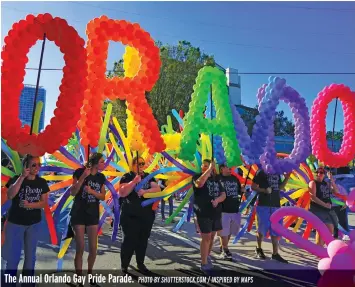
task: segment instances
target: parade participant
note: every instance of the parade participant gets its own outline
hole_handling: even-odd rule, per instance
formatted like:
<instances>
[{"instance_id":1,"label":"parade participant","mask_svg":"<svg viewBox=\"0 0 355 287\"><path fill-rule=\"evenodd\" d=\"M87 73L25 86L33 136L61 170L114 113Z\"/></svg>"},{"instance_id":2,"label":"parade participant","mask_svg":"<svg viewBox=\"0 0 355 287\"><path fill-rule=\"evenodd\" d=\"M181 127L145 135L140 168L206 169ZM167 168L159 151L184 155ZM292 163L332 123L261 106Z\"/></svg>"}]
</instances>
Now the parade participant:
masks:
<instances>
[{"instance_id":1,"label":"parade participant","mask_svg":"<svg viewBox=\"0 0 355 287\"><path fill-rule=\"evenodd\" d=\"M270 218L273 213L280 207L280 190L284 189L291 174L292 173L287 174L283 182L281 182L281 177L277 174L267 174L261 169L259 169L256 174L253 180L252 186L252 190L258 192L258 205L256 209L258 223L257 242L256 254L259 259L267 259L261 247L263 239L269 231L270 233L273 248L272 259L276 260L283 263L288 263L288 261L284 259L279 255L278 250L278 236L271 227L271 223Z\"/></svg>"},{"instance_id":2,"label":"parade participant","mask_svg":"<svg viewBox=\"0 0 355 287\"><path fill-rule=\"evenodd\" d=\"M215 177L215 167L214 163L207 159L204 159L201 168L203 174L196 174L193 178L194 200L194 210L201 235L202 240L200 245L201 259L201 270L207 274L213 267L210 255L213 245L213 243L216 232L222 229L221 215L222 207L221 203L225 200L226 195L220 182Z\"/></svg>"},{"instance_id":3,"label":"parade participant","mask_svg":"<svg viewBox=\"0 0 355 287\"><path fill-rule=\"evenodd\" d=\"M161 201L161 213L162 221L164 221L166 220L165 215L165 201L163 198ZM169 218L173 213L173 196L170 196L168 200L169 206ZM159 180L158 183L159 187L160 185L161 190L164 190L166 187L166 181L164 180ZM173 223L174 223L174 220L170 221Z\"/></svg>"},{"instance_id":4,"label":"parade participant","mask_svg":"<svg viewBox=\"0 0 355 287\"><path fill-rule=\"evenodd\" d=\"M32 276L34 272L36 260L36 249L40 233L41 211L47 204L49 188L46 180L38 176L41 165L39 157L35 157L28 154L23 158L23 170L21 175L12 178L6 183L7 191L7 197L12 203L8 213L8 218L5 224L5 244L3 250L3 257L6 262L6 267L5 274L16 276L18 267L21 257L21 251L24 246L24 254L23 275Z\"/></svg>"},{"instance_id":5,"label":"parade participant","mask_svg":"<svg viewBox=\"0 0 355 287\"><path fill-rule=\"evenodd\" d=\"M101 172L104 168L105 162L102 153L93 153L89 158L87 166L76 170L73 175L73 183L70 189L71 195L75 196L73 206L71 212L71 225L74 231L74 236L76 244L76 251L74 263L77 275L81 276L82 274L83 256L85 243L84 239L85 229L87 234L89 246L88 267L88 274L92 274L93 267L96 259L99 216L99 201L105 200L105 189L104 185L106 178ZM90 282L91 285L96 285L95 282Z\"/></svg>"},{"instance_id":6,"label":"parade participant","mask_svg":"<svg viewBox=\"0 0 355 287\"><path fill-rule=\"evenodd\" d=\"M148 241L155 218L155 212L152 208L152 204L142 207L142 203L144 200L143 195L146 193L155 193L161 190L153 177L147 182L143 186L138 192L134 190L141 180L142 180L150 174L144 172L145 160L140 157L133 159L131 172L124 174L120 181L119 194L122 199L120 222L122 228L123 240L121 247L121 269L123 273L127 273L129 264L134 253L135 253L137 266L138 270L145 275L150 273L144 263Z\"/></svg>"},{"instance_id":7,"label":"parade participant","mask_svg":"<svg viewBox=\"0 0 355 287\"><path fill-rule=\"evenodd\" d=\"M325 182L325 170L322 166L316 169L316 176L315 180L310 181L309 188L311 196L311 200L310 211L314 214L324 223L325 223L332 235L334 231L334 223L337 224L337 217L334 211L335 210L331 210L332 206L330 196L331 196L331 192L336 193L338 192L338 188L330 171L328 171L328 176L330 183ZM322 240L317 232L316 240L316 244L323 246L325 242Z\"/></svg>"},{"instance_id":8,"label":"parade participant","mask_svg":"<svg viewBox=\"0 0 355 287\"><path fill-rule=\"evenodd\" d=\"M223 187L226 194L226 198L222 204L222 230L219 235L220 235L221 246L223 251L222 256L225 259L232 259L232 255L229 250L228 245L231 235L236 236L239 232L241 221L241 214L239 213L240 197L242 192L245 192L245 187L242 188L240 182L236 177L231 175L231 170L226 164L219 165L220 173L219 179Z\"/></svg>"}]
</instances>

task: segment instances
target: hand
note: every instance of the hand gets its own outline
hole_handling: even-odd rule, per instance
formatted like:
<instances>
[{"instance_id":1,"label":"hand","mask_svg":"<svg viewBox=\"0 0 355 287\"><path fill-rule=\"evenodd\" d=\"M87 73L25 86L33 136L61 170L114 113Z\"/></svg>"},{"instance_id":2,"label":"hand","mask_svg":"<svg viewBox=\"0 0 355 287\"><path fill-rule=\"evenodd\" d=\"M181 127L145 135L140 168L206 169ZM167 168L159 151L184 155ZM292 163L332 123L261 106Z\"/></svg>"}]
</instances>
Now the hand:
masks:
<instances>
[{"instance_id":1,"label":"hand","mask_svg":"<svg viewBox=\"0 0 355 287\"><path fill-rule=\"evenodd\" d=\"M141 197L145 194L146 190L140 189L137 193L139 197Z\"/></svg>"},{"instance_id":2,"label":"hand","mask_svg":"<svg viewBox=\"0 0 355 287\"><path fill-rule=\"evenodd\" d=\"M28 208L29 206L29 202L26 200L21 200L19 206L23 208Z\"/></svg>"},{"instance_id":3,"label":"hand","mask_svg":"<svg viewBox=\"0 0 355 287\"><path fill-rule=\"evenodd\" d=\"M334 179L332 174L331 171L328 171L327 174L328 177L332 183L334 183Z\"/></svg>"},{"instance_id":4,"label":"hand","mask_svg":"<svg viewBox=\"0 0 355 287\"><path fill-rule=\"evenodd\" d=\"M89 186L85 186L84 189L88 194L93 194L97 191L94 190Z\"/></svg>"},{"instance_id":5,"label":"hand","mask_svg":"<svg viewBox=\"0 0 355 287\"><path fill-rule=\"evenodd\" d=\"M24 179L25 178L29 175L30 171L30 168L25 168L24 166L24 168L21 175Z\"/></svg>"},{"instance_id":6,"label":"hand","mask_svg":"<svg viewBox=\"0 0 355 287\"><path fill-rule=\"evenodd\" d=\"M331 209L332 205L331 203L326 203L325 206L326 208Z\"/></svg>"},{"instance_id":7,"label":"hand","mask_svg":"<svg viewBox=\"0 0 355 287\"><path fill-rule=\"evenodd\" d=\"M214 208L216 208L217 207L219 202L218 201L216 198L215 200L211 200L211 202Z\"/></svg>"},{"instance_id":8,"label":"hand","mask_svg":"<svg viewBox=\"0 0 355 287\"><path fill-rule=\"evenodd\" d=\"M141 176L140 175L136 175L132 182L135 184L138 184L141 180Z\"/></svg>"},{"instance_id":9,"label":"hand","mask_svg":"<svg viewBox=\"0 0 355 287\"><path fill-rule=\"evenodd\" d=\"M347 208L347 205L345 203L340 210L343 210Z\"/></svg>"},{"instance_id":10,"label":"hand","mask_svg":"<svg viewBox=\"0 0 355 287\"><path fill-rule=\"evenodd\" d=\"M271 194L272 192L272 190L269 186L266 190L266 194Z\"/></svg>"},{"instance_id":11,"label":"hand","mask_svg":"<svg viewBox=\"0 0 355 287\"><path fill-rule=\"evenodd\" d=\"M215 162L213 161L212 160L209 166L209 170L211 171L214 171L215 169Z\"/></svg>"},{"instance_id":12,"label":"hand","mask_svg":"<svg viewBox=\"0 0 355 287\"><path fill-rule=\"evenodd\" d=\"M286 173L285 176L286 179L290 178L290 177L292 173L293 172L288 172L290 173Z\"/></svg>"},{"instance_id":13,"label":"hand","mask_svg":"<svg viewBox=\"0 0 355 287\"><path fill-rule=\"evenodd\" d=\"M91 173L91 168L86 168L83 173L82 176L84 179L88 177Z\"/></svg>"}]
</instances>

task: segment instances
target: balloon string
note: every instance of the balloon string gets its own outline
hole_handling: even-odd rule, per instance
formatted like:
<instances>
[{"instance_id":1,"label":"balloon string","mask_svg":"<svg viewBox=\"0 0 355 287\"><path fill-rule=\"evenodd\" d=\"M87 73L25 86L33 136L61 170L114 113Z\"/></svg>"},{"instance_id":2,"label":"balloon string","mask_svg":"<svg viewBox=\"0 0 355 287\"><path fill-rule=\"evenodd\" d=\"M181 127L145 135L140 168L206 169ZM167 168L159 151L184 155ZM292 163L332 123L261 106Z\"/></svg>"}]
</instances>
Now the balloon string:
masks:
<instances>
[{"instance_id":1,"label":"balloon string","mask_svg":"<svg viewBox=\"0 0 355 287\"><path fill-rule=\"evenodd\" d=\"M34 122L35 112L37 99L41 73L43 59L44 53L45 44L46 40L46 33L44 33L40 59L38 72L37 79L35 94L34 98L34 102L33 107L31 125L30 134L31 136L33 132Z\"/></svg>"},{"instance_id":2,"label":"balloon string","mask_svg":"<svg viewBox=\"0 0 355 287\"><path fill-rule=\"evenodd\" d=\"M334 113L333 122L332 138L332 149L334 152L334 140L335 126L336 116L337 110L338 98L337 96L336 100Z\"/></svg>"}]
</instances>

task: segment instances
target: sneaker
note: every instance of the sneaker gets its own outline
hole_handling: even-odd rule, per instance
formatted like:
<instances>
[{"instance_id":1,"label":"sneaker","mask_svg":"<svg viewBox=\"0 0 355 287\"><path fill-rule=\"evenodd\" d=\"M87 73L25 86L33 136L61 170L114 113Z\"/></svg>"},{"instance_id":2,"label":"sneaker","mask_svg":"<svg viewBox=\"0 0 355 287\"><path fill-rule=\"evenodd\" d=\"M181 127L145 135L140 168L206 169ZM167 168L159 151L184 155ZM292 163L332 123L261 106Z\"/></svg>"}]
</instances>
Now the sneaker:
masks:
<instances>
[{"instance_id":1,"label":"sneaker","mask_svg":"<svg viewBox=\"0 0 355 287\"><path fill-rule=\"evenodd\" d=\"M208 264L202 265L201 263L201 267L200 270L206 275L210 275L211 271L212 271L212 267Z\"/></svg>"},{"instance_id":2,"label":"sneaker","mask_svg":"<svg viewBox=\"0 0 355 287\"><path fill-rule=\"evenodd\" d=\"M230 260L232 259L232 254L228 249L224 251L222 255L223 259Z\"/></svg>"},{"instance_id":3,"label":"sneaker","mask_svg":"<svg viewBox=\"0 0 355 287\"><path fill-rule=\"evenodd\" d=\"M128 268L126 267L121 267L121 271L125 276L128 272Z\"/></svg>"},{"instance_id":4,"label":"sneaker","mask_svg":"<svg viewBox=\"0 0 355 287\"><path fill-rule=\"evenodd\" d=\"M350 237L348 235L344 235L342 239L344 241L350 241Z\"/></svg>"},{"instance_id":5,"label":"sneaker","mask_svg":"<svg viewBox=\"0 0 355 287\"><path fill-rule=\"evenodd\" d=\"M260 248L256 248L255 252L257 257L257 258L265 260L266 258L266 256L264 254L262 249Z\"/></svg>"},{"instance_id":6,"label":"sneaker","mask_svg":"<svg viewBox=\"0 0 355 287\"><path fill-rule=\"evenodd\" d=\"M209 256L207 256L207 261L209 265L213 265L212 262L212 258L209 254Z\"/></svg>"},{"instance_id":7,"label":"sneaker","mask_svg":"<svg viewBox=\"0 0 355 287\"><path fill-rule=\"evenodd\" d=\"M273 253L272 258L272 259L280 262L283 263L287 264L288 262L288 261L284 259L278 254L274 255Z\"/></svg>"},{"instance_id":8,"label":"sneaker","mask_svg":"<svg viewBox=\"0 0 355 287\"><path fill-rule=\"evenodd\" d=\"M144 274L148 274L152 272L143 264L139 264L138 266L137 264L137 267L140 273Z\"/></svg>"}]
</instances>

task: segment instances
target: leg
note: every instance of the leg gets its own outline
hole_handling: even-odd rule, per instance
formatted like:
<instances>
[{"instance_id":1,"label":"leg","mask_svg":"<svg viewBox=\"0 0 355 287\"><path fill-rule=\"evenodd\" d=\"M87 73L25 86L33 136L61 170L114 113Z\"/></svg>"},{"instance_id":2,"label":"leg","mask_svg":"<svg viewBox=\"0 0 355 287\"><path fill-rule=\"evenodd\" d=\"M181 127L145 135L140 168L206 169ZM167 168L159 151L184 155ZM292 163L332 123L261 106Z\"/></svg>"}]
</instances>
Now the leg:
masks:
<instances>
[{"instance_id":1,"label":"leg","mask_svg":"<svg viewBox=\"0 0 355 287\"><path fill-rule=\"evenodd\" d=\"M212 232L211 234L211 238L209 246L208 255L210 255L213 248L214 241L216 233L217 232Z\"/></svg>"},{"instance_id":2,"label":"leg","mask_svg":"<svg viewBox=\"0 0 355 287\"><path fill-rule=\"evenodd\" d=\"M200 245L201 259L201 263L202 265L206 265L207 263L207 257L209 253L210 244L211 240L211 233L201 233L201 240L202 238Z\"/></svg>"},{"instance_id":3,"label":"leg","mask_svg":"<svg viewBox=\"0 0 355 287\"><path fill-rule=\"evenodd\" d=\"M276 236L271 236L272 245L273 249L273 255L279 254L278 253L278 237Z\"/></svg>"},{"instance_id":4,"label":"leg","mask_svg":"<svg viewBox=\"0 0 355 287\"><path fill-rule=\"evenodd\" d=\"M124 215L122 216L121 214L120 222L122 229L123 237L123 241L121 245L121 265L122 269L127 269L129 265L135 249L136 243L137 239L138 241L139 232L138 227L139 229L139 219L135 219L135 218Z\"/></svg>"},{"instance_id":5,"label":"leg","mask_svg":"<svg viewBox=\"0 0 355 287\"><path fill-rule=\"evenodd\" d=\"M263 234L262 234L259 232L257 232L257 237L256 235L257 239L257 246L260 250L261 249L263 238Z\"/></svg>"},{"instance_id":6,"label":"leg","mask_svg":"<svg viewBox=\"0 0 355 287\"><path fill-rule=\"evenodd\" d=\"M173 198L171 195L169 198L169 215L170 217L173 213Z\"/></svg>"},{"instance_id":7,"label":"leg","mask_svg":"<svg viewBox=\"0 0 355 287\"><path fill-rule=\"evenodd\" d=\"M135 248L136 257L137 265L142 267L144 264L145 257L148 244L148 240L150 236L152 227L155 219L155 217L153 213L150 217L143 219L142 218L139 225L138 225L140 229L138 242Z\"/></svg>"},{"instance_id":8,"label":"leg","mask_svg":"<svg viewBox=\"0 0 355 287\"><path fill-rule=\"evenodd\" d=\"M210 245L211 245L212 234L213 224L213 220L208 218L202 218L198 216L197 217L197 222L200 229L201 235L200 251L201 253L201 265L203 266L209 263L207 258L209 254Z\"/></svg>"},{"instance_id":9,"label":"leg","mask_svg":"<svg viewBox=\"0 0 355 287\"><path fill-rule=\"evenodd\" d=\"M230 235L231 229L231 214L227 213L222 213L222 222L221 220L222 225L222 229L220 233L221 234L221 238L222 246L224 250L228 249L228 236Z\"/></svg>"},{"instance_id":10,"label":"leg","mask_svg":"<svg viewBox=\"0 0 355 287\"><path fill-rule=\"evenodd\" d=\"M36 259L36 252L37 244L39 239L39 235L40 223L37 223L26 228L24 235L24 268L23 273L27 275L28 276L33 276L34 274Z\"/></svg>"},{"instance_id":11,"label":"leg","mask_svg":"<svg viewBox=\"0 0 355 287\"><path fill-rule=\"evenodd\" d=\"M6 267L5 274L9 274L14 277L17 273L18 265L20 261L21 257L21 252L24 240L25 226L14 224L7 221L5 227L5 243L3 247L3 252L2 256L6 261Z\"/></svg>"},{"instance_id":12,"label":"leg","mask_svg":"<svg viewBox=\"0 0 355 287\"><path fill-rule=\"evenodd\" d=\"M89 247L88 266L88 274L92 274L92 272L96 257L97 253L97 249L98 229L98 225L90 225L92 226L87 226L87 231Z\"/></svg>"},{"instance_id":13,"label":"leg","mask_svg":"<svg viewBox=\"0 0 355 287\"><path fill-rule=\"evenodd\" d=\"M164 221L165 218L165 202L163 198L161 201L161 216Z\"/></svg>"},{"instance_id":14,"label":"leg","mask_svg":"<svg viewBox=\"0 0 355 287\"><path fill-rule=\"evenodd\" d=\"M81 276L82 274L83 257L84 251L85 241L84 243L85 226L83 225L74 225L73 227L75 236L76 248L76 250L74 262L76 273L77 275Z\"/></svg>"}]
</instances>

